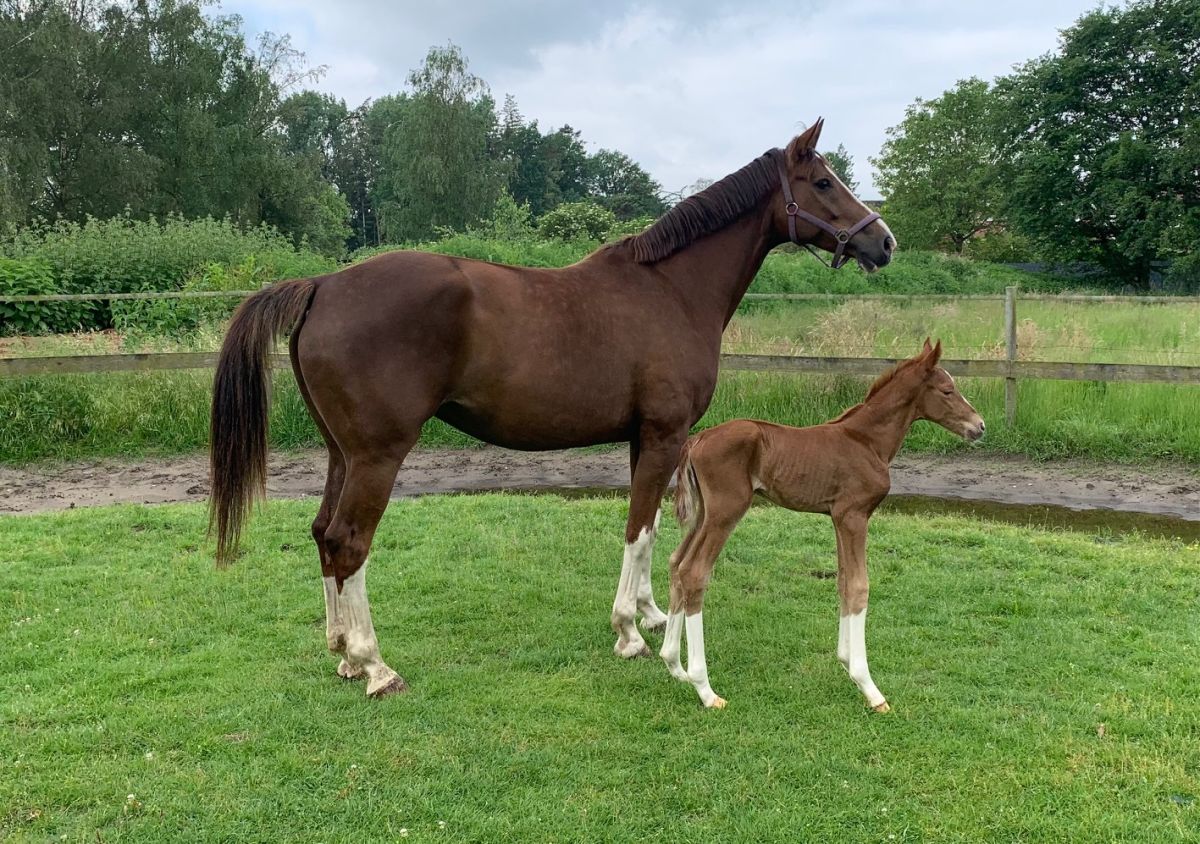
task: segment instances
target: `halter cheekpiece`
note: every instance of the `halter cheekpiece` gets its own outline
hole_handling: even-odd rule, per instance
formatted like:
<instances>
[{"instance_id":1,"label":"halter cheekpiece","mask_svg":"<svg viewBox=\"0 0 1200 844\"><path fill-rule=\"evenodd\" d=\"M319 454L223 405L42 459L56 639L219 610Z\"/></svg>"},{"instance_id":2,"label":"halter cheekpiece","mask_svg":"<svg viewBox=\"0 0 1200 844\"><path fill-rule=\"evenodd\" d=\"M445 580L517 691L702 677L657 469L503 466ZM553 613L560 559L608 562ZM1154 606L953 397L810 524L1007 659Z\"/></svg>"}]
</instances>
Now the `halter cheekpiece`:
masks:
<instances>
[{"instance_id":1,"label":"halter cheekpiece","mask_svg":"<svg viewBox=\"0 0 1200 844\"><path fill-rule=\"evenodd\" d=\"M788 221L789 238L793 243L803 246L825 263L812 245L798 240L796 229L796 217L800 218L833 236L837 243L832 262L826 264L834 269L838 269L846 263L848 257L845 253L845 246L854 236L871 223L881 218L880 214L876 212L870 213L848 229L837 229L829 223L801 209L794 199L784 163L781 156L776 157Z\"/></svg>"}]
</instances>

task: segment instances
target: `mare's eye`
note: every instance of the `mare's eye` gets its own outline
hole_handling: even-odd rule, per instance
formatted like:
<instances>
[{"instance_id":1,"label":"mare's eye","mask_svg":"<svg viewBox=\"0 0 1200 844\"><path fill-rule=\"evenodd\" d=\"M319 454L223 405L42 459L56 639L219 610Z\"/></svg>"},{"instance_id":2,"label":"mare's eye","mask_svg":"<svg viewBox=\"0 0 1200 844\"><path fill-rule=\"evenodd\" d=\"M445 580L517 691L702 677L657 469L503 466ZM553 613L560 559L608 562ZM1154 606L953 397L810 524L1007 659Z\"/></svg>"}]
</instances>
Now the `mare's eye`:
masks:
<instances>
[{"instance_id":1,"label":"mare's eye","mask_svg":"<svg viewBox=\"0 0 1200 844\"><path fill-rule=\"evenodd\" d=\"M942 392L944 395L949 396L953 395L954 390L950 389L943 389Z\"/></svg>"},{"instance_id":2,"label":"mare's eye","mask_svg":"<svg viewBox=\"0 0 1200 844\"><path fill-rule=\"evenodd\" d=\"M819 190L828 190L832 185L831 179L826 178L822 178L815 182L815 187Z\"/></svg>"}]
</instances>

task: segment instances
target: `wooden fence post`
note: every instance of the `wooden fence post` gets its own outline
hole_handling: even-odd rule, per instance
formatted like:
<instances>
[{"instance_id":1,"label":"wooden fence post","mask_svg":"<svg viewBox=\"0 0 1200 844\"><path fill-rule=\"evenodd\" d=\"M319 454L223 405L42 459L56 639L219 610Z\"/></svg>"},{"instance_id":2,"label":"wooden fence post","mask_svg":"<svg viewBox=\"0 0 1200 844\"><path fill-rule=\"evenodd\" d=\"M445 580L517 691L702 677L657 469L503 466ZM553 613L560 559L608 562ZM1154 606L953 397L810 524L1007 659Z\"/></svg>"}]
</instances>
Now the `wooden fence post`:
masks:
<instances>
[{"instance_id":1,"label":"wooden fence post","mask_svg":"<svg viewBox=\"0 0 1200 844\"><path fill-rule=\"evenodd\" d=\"M1012 427L1015 423L1017 403L1017 381L1013 367L1017 357L1016 312L1016 302L1017 286L1008 286L1005 291L1005 318L1006 358L1011 373L1005 380L1005 409L1007 426Z\"/></svg>"}]
</instances>

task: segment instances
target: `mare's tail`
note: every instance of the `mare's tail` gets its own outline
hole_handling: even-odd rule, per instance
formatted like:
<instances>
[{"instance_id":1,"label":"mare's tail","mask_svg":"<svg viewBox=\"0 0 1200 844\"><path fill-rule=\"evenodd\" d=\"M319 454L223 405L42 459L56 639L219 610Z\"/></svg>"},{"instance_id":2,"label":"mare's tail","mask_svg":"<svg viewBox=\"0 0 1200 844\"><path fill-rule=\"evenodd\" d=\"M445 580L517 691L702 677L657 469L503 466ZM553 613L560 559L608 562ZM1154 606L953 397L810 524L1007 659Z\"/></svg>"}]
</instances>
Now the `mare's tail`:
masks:
<instances>
[{"instance_id":1,"label":"mare's tail","mask_svg":"<svg viewBox=\"0 0 1200 844\"><path fill-rule=\"evenodd\" d=\"M677 520L686 533L691 531L698 523L703 514L703 503L694 466L691 459L691 452L696 442L696 436L687 440L682 449L676 473L675 512Z\"/></svg>"},{"instance_id":2,"label":"mare's tail","mask_svg":"<svg viewBox=\"0 0 1200 844\"><path fill-rule=\"evenodd\" d=\"M211 421L210 463L211 481L209 532L216 531L217 543L216 559L219 566L229 564L235 551L240 533L255 498L265 495L269 397L269 379L267 355L275 339L298 323L306 313L315 289L313 279L299 279L275 284L253 295L242 303L233 316L221 349L214 381Z\"/></svg>"}]
</instances>

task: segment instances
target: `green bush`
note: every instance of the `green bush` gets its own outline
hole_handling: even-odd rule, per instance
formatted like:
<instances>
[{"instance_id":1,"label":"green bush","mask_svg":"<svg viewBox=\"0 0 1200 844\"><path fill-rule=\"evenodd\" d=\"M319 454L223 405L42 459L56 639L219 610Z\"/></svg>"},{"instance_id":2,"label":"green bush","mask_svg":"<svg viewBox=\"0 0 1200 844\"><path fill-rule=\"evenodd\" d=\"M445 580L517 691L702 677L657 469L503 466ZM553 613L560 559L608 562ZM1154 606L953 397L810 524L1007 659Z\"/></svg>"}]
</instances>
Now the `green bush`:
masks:
<instances>
[{"instance_id":1,"label":"green bush","mask_svg":"<svg viewBox=\"0 0 1200 844\"><path fill-rule=\"evenodd\" d=\"M604 239L617 222L616 217L612 212L592 202L573 202L563 204L544 214L539 220L538 228L543 237L569 242L583 240L599 242Z\"/></svg>"},{"instance_id":2,"label":"green bush","mask_svg":"<svg viewBox=\"0 0 1200 844\"><path fill-rule=\"evenodd\" d=\"M37 225L0 237L0 256L20 260L38 259L50 267L53 282L40 292L95 293L179 290L197 272L210 265L237 266L253 256L268 281L326 273L337 264L331 259L309 251L296 249L287 238L268 226L244 230L229 220L168 218L160 222L119 217L106 220L89 219L81 224L62 221ZM107 302L76 309L81 329L103 329L114 325L114 311ZM64 330L44 319L50 330Z\"/></svg>"},{"instance_id":3,"label":"green bush","mask_svg":"<svg viewBox=\"0 0 1200 844\"><path fill-rule=\"evenodd\" d=\"M34 334L71 331L80 328L92 307L89 303L0 303L0 334ZM63 292L48 262L40 258L14 259L0 257L0 296L53 295Z\"/></svg>"}]
</instances>

